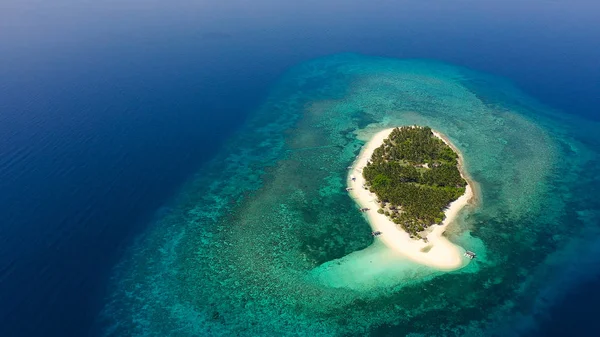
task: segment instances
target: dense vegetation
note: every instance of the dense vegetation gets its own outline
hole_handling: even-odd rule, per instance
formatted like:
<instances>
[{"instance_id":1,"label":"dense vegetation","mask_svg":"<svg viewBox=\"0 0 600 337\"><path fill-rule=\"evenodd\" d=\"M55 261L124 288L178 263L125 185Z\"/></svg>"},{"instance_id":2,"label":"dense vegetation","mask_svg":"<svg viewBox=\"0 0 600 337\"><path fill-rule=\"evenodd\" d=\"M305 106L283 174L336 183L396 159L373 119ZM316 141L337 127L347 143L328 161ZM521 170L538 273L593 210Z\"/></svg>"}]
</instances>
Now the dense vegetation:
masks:
<instances>
[{"instance_id":1,"label":"dense vegetation","mask_svg":"<svg viewBox=\"0 0 600 337\"><path fill-rule=\"evenodd\" d=\"M363 174L367 183L366 187L376 194L381 203L380 213L384 213L396 223L401 225L411 236L415 236L429 226L443 221L445 208L465 192L466 181L461 177L458 167L458 155L445 143L433 135L430 127L403 127L394 129L390 135L379 148L374 151L371 160L363 170Z\"/></svg>"}]
</instances>

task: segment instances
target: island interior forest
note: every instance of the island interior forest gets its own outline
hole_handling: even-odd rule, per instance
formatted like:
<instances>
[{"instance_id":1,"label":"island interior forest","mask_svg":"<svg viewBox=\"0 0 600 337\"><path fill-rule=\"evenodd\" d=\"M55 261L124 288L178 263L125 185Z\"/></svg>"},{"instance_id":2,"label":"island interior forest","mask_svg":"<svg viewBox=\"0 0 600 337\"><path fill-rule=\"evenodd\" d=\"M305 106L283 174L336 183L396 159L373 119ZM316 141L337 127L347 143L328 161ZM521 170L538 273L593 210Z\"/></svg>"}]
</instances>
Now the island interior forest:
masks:
<instances>
[{"instance_id":1,"label":"island interior forest","mask_svg":"<svg viewBox=\"0 0 600 337\"><path fill-rule=\"evenodd\" d=\"M363 173L366 183L365 188L376 194L381 207L378 212L386 215L395 223L399 225L413 237L420 238L420 233L433 224L441 224L444 218L444 209L453 201L457 199L465 192L466 182L461 175L458 166L458 154L449 146L433 134L431 128L425 127L406 126L395 128L381 146L375 150Z\"/></svg>"}]
</instances>

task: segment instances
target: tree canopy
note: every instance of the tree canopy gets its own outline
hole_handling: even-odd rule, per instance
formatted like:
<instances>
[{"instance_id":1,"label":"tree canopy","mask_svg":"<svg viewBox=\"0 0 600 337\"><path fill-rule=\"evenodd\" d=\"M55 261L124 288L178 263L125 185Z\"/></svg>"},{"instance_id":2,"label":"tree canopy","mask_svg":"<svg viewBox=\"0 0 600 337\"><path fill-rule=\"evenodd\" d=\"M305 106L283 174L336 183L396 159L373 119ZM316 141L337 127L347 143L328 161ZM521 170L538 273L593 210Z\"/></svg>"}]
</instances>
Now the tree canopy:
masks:
<instances>
[{"instance_id":1,"label":"tree canopy","mask_svg":"<svg viewBox=\"0 0 600 337\"><path fill-rule=\"evenodd\" d=\"M417 236L419 232L432 225L443 221L445 208L465 192L466 182L461 176L458 167L458 155L447 145L441 140L433 135L432 130L428 127L401 127L393 130L390 135L380 147L375 150L371 159L363 171L363 175L366 181L367 188L376 194L382 204L382 209L395 223L400 224L410 235Z\"/></svg>"}]
</instances>

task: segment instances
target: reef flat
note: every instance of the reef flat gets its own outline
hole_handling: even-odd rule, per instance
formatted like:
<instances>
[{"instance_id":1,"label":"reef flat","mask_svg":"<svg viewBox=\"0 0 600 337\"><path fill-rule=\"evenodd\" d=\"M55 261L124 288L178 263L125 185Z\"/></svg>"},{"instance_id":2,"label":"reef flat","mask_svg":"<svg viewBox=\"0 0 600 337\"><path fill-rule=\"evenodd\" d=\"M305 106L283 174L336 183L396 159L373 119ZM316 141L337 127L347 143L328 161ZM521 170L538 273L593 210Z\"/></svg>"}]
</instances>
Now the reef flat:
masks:
<instances>
[{"instance_id":1,"label":"reef flat","mask_svg":"<svg viewBox=\"0 0 600 337\"><path fill-rule=\"evenodd\" d=\"M199 170L160 214L115 271L107 302L99 323L106 336L290 336L441 335L450 336L515 335L534 326L536 312L543 311L560 286L548 287L548 275L560 272L574 254L572 247L586 250L599 217L585 191L596 182L594 167L598 164L597 124L576 120L541 105L504 80L451 65L421 60L400 60L345 54L310 61L292 68L275 84L262 106L212 162ZM363 146L378 132L400 125L427 125L445 135L462 152L464 169L477 184L472 187L477 203L463 207L444 234L449 243L476 251L479 256L465 267L448 273L396 255L390 248L373 240L370 226L346 191L348 170Z\"/></svg>"}]
</instances>

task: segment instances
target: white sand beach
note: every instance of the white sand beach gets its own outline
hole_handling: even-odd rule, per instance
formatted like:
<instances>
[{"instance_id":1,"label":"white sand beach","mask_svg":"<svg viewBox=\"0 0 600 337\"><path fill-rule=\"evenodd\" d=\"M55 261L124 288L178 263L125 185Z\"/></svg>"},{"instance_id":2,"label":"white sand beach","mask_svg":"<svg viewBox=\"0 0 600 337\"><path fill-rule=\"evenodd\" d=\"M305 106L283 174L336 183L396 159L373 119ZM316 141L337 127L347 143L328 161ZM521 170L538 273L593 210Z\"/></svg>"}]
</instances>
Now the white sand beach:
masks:
<instances>
[{"instance_id":1,"label":"white sand beach","mask_svg":"<svg viewBox=\"0 0 600 337\"><path fill-rule=\"evenodd\" d=\"M449 224L453 222L461 209L470 201L473 196L472 188L468 184L463 195L449 205L445 212L446 216L442 225L435 225L430 227L431 231L427 234L428 243L410 238L408 233L394 223L386 216L377 212L380 207L376 202L377 198L375 194L370 192L363 187L365 180L362 174L362 170L370 159L375 149L379 147L392 131L393 127L379 132L372 137L368 143L364 146L357 159L352 166L348 176L348 187L353 188L348 192L361 208L370 208L365 213L373 230L383 232L375 238L395 251L418 263L442 270L448 271L458 269L469 263L469 259L463 256L465 250L449 241L442 235ZM441 139L456 151L455 147L444 137L435 131L435 136Z\"/></svg>"}]
</instances>

